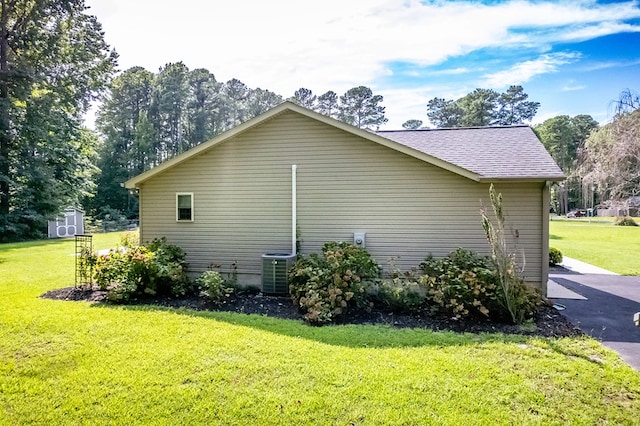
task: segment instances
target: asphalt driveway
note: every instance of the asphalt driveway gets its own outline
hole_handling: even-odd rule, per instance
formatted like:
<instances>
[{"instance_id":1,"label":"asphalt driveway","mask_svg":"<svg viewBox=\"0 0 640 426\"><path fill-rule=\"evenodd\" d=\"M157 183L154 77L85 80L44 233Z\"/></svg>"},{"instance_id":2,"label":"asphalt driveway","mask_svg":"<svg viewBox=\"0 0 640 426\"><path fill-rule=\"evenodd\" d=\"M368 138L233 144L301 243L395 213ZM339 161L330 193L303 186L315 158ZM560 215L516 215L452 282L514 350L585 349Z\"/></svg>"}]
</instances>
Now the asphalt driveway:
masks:
<instances>
[{"instance_id":1,"label":"asphalt driveway","mask_svg":"<svg viewBox=\"0 0 640 426\"><path fill-rule=\"evenodd\" d=\"M562 297L549 297L555 302L563 305L567 308L561 312L583 331L598 340L603 344L619 353L624 360L640 372L640 329L634 325L633 316L635 312L640 312L640 277L634 276L624 276L605 274L585 274L574 271L565 271L553 271L548 278L570 292L557 293ZM571 297L571 292L576 293L575 297Z\"/></svg>"}]
</instances>

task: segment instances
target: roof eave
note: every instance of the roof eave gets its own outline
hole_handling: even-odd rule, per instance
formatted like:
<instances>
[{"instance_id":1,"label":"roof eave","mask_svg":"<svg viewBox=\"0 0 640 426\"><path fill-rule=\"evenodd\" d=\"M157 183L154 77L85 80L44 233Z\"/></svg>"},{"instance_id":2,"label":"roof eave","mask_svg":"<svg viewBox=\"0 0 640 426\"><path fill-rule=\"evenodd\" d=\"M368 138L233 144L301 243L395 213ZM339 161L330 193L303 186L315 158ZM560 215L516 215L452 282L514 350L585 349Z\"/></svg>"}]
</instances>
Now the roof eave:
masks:
<instances>
[{"instance_id":1,"label":"roof eave","mask_svg":"<svg viewBox=\"0 0 640 426\"><path fill-rule=\"evenodd\" d=\"M551 175L549 176L481 176L478 182L484 183L500 181L501 182L517 182L521 183L532 182L560 182L566 180L566 176L562 175Z\"/></svg>"}]
</instances>

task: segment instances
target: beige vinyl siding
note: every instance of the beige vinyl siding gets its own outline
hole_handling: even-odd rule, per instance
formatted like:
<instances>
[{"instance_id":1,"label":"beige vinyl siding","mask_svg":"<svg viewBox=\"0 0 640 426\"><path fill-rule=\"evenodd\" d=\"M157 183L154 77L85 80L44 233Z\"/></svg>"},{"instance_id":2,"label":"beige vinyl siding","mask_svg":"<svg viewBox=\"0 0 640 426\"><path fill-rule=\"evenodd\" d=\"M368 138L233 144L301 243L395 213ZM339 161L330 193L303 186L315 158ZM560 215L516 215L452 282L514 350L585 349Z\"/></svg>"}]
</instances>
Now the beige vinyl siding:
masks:
<instances>
[{"instance_id":1,"label":"beige vinyl siding","mask_svg":"<svg viewBox=\"0 0 640 426\"><path fill-rule=\"evenodd\" d=\"M354 232L365 232L367 248L383 267L391 256L399 256L398 266L406 269L417 266L429 252L440 257L459 246L486 253L488 249L479 214L480 199L488 196L488 183L478 183L294 112L286 112L155 176L141 185L141 237L144 242L162 236L186 249L192 272L204 271L211 264L221 265L223 272L236 260L240 281L250 284L260 283L261 253L291 251L291 165L297 164L297 214L303 253L318 252L324 242L337 240L352 241ZM526 279L540 285L542 229L540 220L543 183L510 184L502 183L496 188L503 193L510 225L519 231L519 245L526 250ZM193 192L195 222L179 223L175 221L175 196L176 192Z\"/></svg>"}]
</instances>

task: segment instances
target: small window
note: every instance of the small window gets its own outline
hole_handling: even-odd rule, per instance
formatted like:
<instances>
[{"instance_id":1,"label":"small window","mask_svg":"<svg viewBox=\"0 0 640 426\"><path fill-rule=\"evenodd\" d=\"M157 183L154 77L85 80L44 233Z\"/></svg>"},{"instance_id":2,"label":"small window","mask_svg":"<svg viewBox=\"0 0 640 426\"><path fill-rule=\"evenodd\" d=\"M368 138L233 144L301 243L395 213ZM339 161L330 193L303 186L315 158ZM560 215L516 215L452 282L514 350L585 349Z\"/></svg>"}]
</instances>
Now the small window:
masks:
<instances>
[{"instance_id":1,"label":"small window","mask_svg":"<svg viewBox=\"0 0 640 426\"><path fill-rule=\"evenodd\" d=\"M176 221L194 221L193 208L193 193L176 193Z\"/></svg>"}]
</instances>

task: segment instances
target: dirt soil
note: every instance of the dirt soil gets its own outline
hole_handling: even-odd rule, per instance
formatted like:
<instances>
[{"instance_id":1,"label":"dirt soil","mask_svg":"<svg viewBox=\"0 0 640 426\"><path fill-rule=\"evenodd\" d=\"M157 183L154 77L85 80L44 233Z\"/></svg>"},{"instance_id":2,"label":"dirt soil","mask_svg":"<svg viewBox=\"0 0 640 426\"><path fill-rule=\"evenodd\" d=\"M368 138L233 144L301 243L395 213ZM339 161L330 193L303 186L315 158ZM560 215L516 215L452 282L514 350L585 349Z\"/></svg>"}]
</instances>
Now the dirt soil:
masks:
<instances>
[{"instance_id":1,"label":"dirt soil","mask_svg":"<svg viewBox=\"0 0 640 426\"><path fill-rule=\"evenodd\" d=\"M399 328L422 328L437 331L447 330L456 332L517 334L547 337L581 336L582 332L563 315L550 306L543 306L534 318L535 327L524 327L477 318L458 320L444 316L412 315L394 313L377 310L367 313L346 316L338 324L383 324ZM178 299L146 299L135 302L136 304L202 310L234 312L246 314L254 314L302 321L302 317L289 297L273 296L245 292L241 292L230 297L221 304L212 304L203 298L189 297ZM105 291L70 287L47 292L41 297L59 300L82 301L108 304Z\"/></svg>"}]
</instances>

